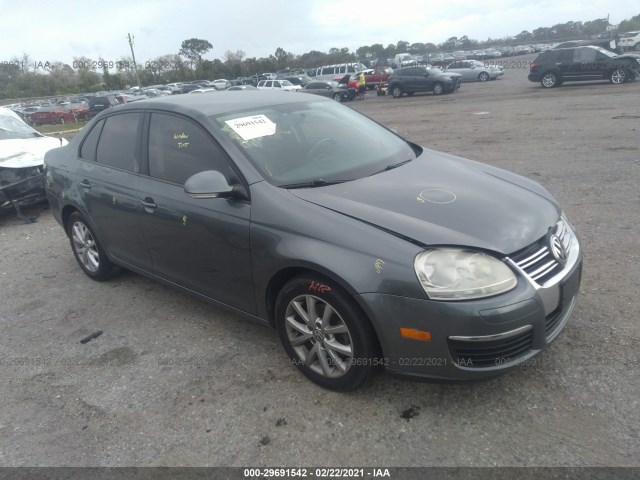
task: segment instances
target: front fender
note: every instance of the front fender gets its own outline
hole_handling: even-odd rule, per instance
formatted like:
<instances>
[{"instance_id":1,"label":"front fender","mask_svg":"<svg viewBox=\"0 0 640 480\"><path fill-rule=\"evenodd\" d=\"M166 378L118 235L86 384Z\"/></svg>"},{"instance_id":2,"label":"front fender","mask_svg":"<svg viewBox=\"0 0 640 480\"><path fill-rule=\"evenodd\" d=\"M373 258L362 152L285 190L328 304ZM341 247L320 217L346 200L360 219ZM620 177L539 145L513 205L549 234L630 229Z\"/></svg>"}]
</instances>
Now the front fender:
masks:
<instances>
[{"instance_id":1,"label":"front fender","mask_svg":"<svg viewBox=\"0 0 640 480\"><path fill-rule=\"evenodd\" d=\"M414 258L423 248L355 219L311 203L296 197L284 189L261 182L251 186L252 204L251 239L251 250L257 308L260 317L268 319L266 301L269 282L283 270L294 268L315 271L339 283L353 296L370 292L377 292L424 299L426 295L417 280L413 266Z\"/></svg>"}]
</instances>

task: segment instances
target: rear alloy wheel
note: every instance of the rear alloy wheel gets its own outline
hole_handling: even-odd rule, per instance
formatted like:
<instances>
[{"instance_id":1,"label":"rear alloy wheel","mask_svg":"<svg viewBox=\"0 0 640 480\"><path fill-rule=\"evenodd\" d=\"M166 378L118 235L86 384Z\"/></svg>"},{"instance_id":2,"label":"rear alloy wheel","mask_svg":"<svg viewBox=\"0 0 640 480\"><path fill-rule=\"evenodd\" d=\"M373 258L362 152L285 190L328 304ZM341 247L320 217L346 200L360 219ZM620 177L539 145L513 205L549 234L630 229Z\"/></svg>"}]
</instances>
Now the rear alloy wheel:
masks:
<instances>
[{"instance_id":1,"label":"rear alloy wheel","mask_svg":"<svg viewBox=\"0 0 640 480\"><path fill-rule=\"evenodd\" d=\"M333 99L338 102L342 102L342 97L340 93L336 93L333 95Z\"/></svg>"},{"instance_id":2,"label":"rear alloy wheel","mask_svg":"<svg viewBox=\"0 0 640 480\"><path fill-rule=\"evenodd\" d=\"M69 218L68 223L68 233L75 258L82 269L89 277L95 280L102 281L109 279L118 269L107 257L95 235L84 218L77 212L73 212Z\"/></svg>"},{"instance_id":3,"label":"rear alloy wheel","mask_svg":"<svg viewBox=\"0 0 640 480\"><path fill-rule=\"evenodd\" d=\"M478 77L479 81L484 82L488 80L489 78L489 74L486 72L481 72Z\"/></svg>"},{"instance_id":4,"label":"rear alloy wheel","mask_svg":"<svg viewBox=\"0 0 640 480\"><path fill-rule=\"evenodd\" d=\"M400 98L403 94L402 88L398 86L394 86L392 89L392 94L394 98Z\"/></svg>"},{"instance_id":5,"label":"rear alloy wheel","mask_svg":"<svg viewBox=\"0 0 640 480\"><path fill-rule=\"evenodd\" d=\"M433 91L434 95L440 95L444 93L444 86L442 83L438 82L436 83L435 83L433 87Z\"/></svg>"},{"instance_id":6,"label":"rear alloy wheel","mask_svg":"<svg viewBox=\"0 0 640 480\"><path fill-rule=\"evenodd\" d=\"M625 69L621 68L616 68L616 69L612 71L609 78L610 78L611 83L616 84L621 84L626 82L628 77L626 72Z\"/></svg>"},{"instance_id":7,"label":"rear alloy wheel","mask_svg":"<svg viewBox=\"0 0 640 480\"><path fill-rule=\"evenodd\" d=\"M291 280L283 287L278 296L275 309L275 322L281 342L291 360L305 376L315 383L325 388L338 391L347 391L355 389L363 383L370 373L375 362L375 343L373 329L351 297L337 285L323 278L312 275L302 275Z\"/></svg>"},{"instance_id":8,"label":"rear alloy wheel","mask_svg":"<svg viewBox=\"0 0 640 480\"><path fill-rule=\"evenodd\" d=\"M543 76L541 80L541 85L545 88L551 88L555 87L559 84L557 76L553 73L552 72L548 72L543 75Z\"/></svg>"}]
</instances>

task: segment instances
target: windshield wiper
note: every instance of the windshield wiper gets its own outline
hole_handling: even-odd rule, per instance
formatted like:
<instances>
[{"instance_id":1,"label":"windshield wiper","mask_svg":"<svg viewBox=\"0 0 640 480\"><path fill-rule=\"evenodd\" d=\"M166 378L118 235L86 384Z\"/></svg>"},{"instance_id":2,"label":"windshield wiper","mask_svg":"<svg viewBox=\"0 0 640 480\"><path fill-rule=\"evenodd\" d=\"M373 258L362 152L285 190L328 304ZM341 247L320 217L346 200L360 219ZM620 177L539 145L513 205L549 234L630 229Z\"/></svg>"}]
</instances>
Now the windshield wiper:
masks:
<instances>
[{"instance_id":1,"label":"windshield wiper","mask_svg":"<svg viewBox=\"0 0 640 480\"><path fill-rule=\"evenodd\" d=\"M319 178L306 182L297 183L281 185L279 186L282 188L292 189L297 188L310 188L331 185L342 183L352 180L349 179L345 180L340 180L326 181L323 179Z\"/></svg>"},{"instance_id":2,"label":"windshield wiper","mask_svg":"<svg viewBox=\"0 0 640 480\"><path fill-rule=\"evenodd\" d=\"M370 175L371 176L387 171L388 171L403 165L413 160L412 158L399 162L395 164L388 165L382 169Z\"/></svg>"}]
</instances>

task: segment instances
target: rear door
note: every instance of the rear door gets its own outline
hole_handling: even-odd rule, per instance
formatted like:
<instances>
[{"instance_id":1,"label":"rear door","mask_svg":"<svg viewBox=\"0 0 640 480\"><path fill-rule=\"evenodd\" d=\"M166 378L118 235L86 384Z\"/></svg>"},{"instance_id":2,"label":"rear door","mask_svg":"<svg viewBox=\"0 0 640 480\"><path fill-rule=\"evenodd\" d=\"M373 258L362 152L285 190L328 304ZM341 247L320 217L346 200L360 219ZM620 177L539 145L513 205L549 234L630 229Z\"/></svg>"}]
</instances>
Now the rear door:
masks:
<instances>
[{"instance_id":1,"label":"rear door","mask_svg":"<svg viewBox=\"0 0 640 480\"><path fill-rule=\"evenodd\" d=\"M166 113L155 112L150 114L146 152L148 161L138 186L138 199L142 209L142 229L152 259L154 273L169 281L226 304L250 313L256 312L250 253L250 202L220 198L194 199L184 192L184 182L191 176L202 171L215 170L223 173L230 182L238 181L238 177L227 154L202 126L187 117Z\"/></svg>"},{"instance_id":2,"label":"rear door","mask_svg":"<svg viewBox=\"0 0 640 480\"><path fill-rule=\"evenodd\" d=\"M105 249L115 258L126 263L146 270L150 269L150 261L140 228L140 207L137 197L137 188L140 151L140 136L143 114L136 112L127 112L110 116L96 123L82 143L79 153L81 160L77 173L78 177L78 190L93 226Z\"/></svg>"}]
</instances>

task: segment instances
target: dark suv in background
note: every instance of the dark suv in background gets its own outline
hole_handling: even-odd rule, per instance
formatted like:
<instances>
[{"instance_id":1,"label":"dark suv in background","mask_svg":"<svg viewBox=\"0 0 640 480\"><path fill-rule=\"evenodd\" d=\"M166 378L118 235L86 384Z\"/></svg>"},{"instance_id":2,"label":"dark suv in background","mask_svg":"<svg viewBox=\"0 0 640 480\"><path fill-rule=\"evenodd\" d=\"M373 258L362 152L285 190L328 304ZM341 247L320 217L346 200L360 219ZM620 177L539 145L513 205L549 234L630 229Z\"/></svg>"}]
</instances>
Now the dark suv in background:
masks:
<instances>
[{"instance_id":1,"label":"dark suv in background","mask_svg":"<svg viewBox=\"0 0 640 480\"><path fill-rule=\"evenodd\" d=\"M93 117L102 111L106 109L119 104L119 103L115 97L107 95L103 96L88 97L89 113L89 117Z\"/></svg>"},{"instance_id":2,"label":"dark suv in background","mask_svg":"<svg viewBox=\"0 0 640 480\"><path fill-rule=\"evenodd\" d=\"M581 47L553 49L540 53L532 63L528 79L533 82L540 82L543 87L548 88L556 87L567 81L609 80L615 84L621 84L627 81L636 79L640 74L640 56L630 54L618 55L602 48L593 46L579 46Z\"/></svg>"},{"instance_id":3,"label":"dark suv in background","mask_svg":"<svg viewBox=\"0 0 640 480\"><path fill-rule=\"evenodd\" d=\"M388 78L389 92L396 98L400 98L403 94L412 95L417 92L432 92L436 95L454 92L460 87L461 75L457 73L443 72L436 68L414 67L406 67L393 70L392 75Z\"/></svg>"}]
</instances>

